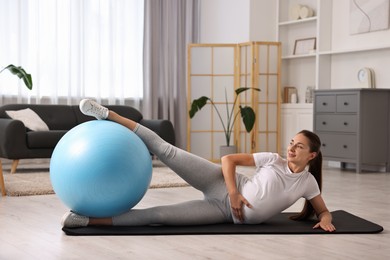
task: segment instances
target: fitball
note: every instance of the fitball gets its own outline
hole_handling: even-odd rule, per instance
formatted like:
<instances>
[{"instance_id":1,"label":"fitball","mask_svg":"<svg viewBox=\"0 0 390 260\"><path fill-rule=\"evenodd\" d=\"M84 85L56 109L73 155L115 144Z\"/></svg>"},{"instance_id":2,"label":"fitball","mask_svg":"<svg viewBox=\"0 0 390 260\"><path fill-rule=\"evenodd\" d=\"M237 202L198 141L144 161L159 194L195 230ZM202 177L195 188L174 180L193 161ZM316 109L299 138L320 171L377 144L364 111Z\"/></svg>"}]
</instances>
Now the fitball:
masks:
<instances>
[{"instance_id":1,"label":"fitball","mask_svg":"<svg viewBox=\"0 0 390 260\"><path fill-rule=\"evenodd\" d=\"M78 125L70 130L60 139L53 152L50 163L50 178L54 191L61 201L73 211L81 215L99 218L117 216L127 211L136 205L145 194L150 184L152 175L152 165L151 156L147 148L140 138L129 129L119 124L105 120L93 120Z\"/></svg>"}]
</instances>

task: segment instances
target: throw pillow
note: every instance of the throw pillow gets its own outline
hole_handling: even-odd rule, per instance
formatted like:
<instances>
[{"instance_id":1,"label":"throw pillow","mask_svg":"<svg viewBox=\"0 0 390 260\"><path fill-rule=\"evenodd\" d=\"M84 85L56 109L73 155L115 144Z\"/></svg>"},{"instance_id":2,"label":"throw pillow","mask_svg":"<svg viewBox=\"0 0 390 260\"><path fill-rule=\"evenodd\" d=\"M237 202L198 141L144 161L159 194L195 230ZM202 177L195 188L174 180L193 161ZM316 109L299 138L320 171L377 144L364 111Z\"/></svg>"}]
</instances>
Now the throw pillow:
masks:
<instances>
[{"instance_id":1,"label":"throw pillow","mask_svg":"<svg viewBox=\"0 0 390 260\"><path fill-rule=\"evenodd\" d=\"M16 111L6 111L7 115L13 119L22 121L26 127L32 130L33 131L49 131L49 129L47 125L39 116L39 115L29 108L25 109Z\"/></svg>"}]
</instances>

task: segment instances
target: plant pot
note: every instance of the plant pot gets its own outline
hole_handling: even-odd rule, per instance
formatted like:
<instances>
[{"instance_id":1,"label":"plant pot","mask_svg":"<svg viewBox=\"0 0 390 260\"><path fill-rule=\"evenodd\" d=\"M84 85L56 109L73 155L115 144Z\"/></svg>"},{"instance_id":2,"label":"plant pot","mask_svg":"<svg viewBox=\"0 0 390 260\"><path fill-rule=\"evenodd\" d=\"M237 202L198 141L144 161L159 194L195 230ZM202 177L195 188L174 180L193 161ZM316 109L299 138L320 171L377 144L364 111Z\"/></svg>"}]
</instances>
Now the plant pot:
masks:
<instances>
[{"instance_id":1,"label":"plant pot","mask_svg":"<svg viewBox=\"0 0 390 260\"><path fill-rule=\"evenodd\" d=\"M220 157L223 157L224 155L233 154L237 152L237 147L235 146L220 146Z\"/></svg>"}]
</instances>

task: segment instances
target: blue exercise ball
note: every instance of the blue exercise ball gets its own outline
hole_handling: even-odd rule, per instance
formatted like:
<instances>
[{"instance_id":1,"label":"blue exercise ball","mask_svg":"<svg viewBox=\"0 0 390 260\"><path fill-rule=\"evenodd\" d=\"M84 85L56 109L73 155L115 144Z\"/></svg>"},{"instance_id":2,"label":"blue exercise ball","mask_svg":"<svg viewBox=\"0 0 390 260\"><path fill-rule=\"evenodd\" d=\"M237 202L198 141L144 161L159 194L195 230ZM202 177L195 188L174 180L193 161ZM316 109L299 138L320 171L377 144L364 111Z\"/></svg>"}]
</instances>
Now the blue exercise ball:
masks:
<instances>
[{"instance_id":1,"label":"blue exercise ball","mask_svg":"<svg viewBox=\"0 0 390 260\"><path fill-rule=\"evenodd\" d=\"M84 216L95 217L110 217L122 214L136 205L145 194L150 184L152 176L152 167L151 156L147 148L140 138L129 129L119 124L105 120L93 120L79 125L71 129L60 139L53 152L50 163L50 178L54 191L61 201L73 211Z\"/></svg>"}]
</instances>

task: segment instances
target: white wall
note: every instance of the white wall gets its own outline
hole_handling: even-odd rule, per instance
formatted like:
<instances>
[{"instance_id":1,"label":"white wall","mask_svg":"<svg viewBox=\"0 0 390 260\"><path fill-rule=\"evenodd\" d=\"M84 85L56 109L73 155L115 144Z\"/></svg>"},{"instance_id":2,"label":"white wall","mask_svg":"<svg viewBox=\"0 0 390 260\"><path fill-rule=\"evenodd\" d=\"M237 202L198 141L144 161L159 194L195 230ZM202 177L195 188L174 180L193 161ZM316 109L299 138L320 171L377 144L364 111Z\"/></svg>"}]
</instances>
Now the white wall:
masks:
<instances>
[{"instance_id":1,"label":"white wall","mask_svg":"<svg viewBox=\"0 0 390 260\"><path fill-rule=\"evenodd\" d=\"M250 0L201 0L200 37L200 43L235 43L248 41L250 28L249 23L249 18L248 14Z\"/></svg>"},{"instance_id":2,"label":"white wall","mask_svg":"<svg viewBox=\"0 0 390 260\"><path fill-rule=\"evenodd\" d=\"M276 22L277 24L276 17L276 10L277 0L251 0L250 7L250 41L274 41L277 39L276 32Z\"/></svg>"},{"instance_id":3,"label":"white wall","mask_svg":"<svg viewBox=\"0 0 390 260\"><path fill-rule=\"evenodd\" d=\"M332 71L331 88L358 88L357 73L360 68L365 67L369 67L375 70L376 88L390 88L390 75L389 71L390 63L390 48L386 48L373 51L355 52L348 54L332 55ZM367 33L350 35L349 30L349 10L350 0L343 0L341 1L333 1L332 28L332 50L339 50L360 49L369 48L373 48L382 46L386 46L390 47L390 29Z\"/></svg>"},{"instance_id":4,"label":"white wall","mask_svg":"<svg viewBox=\"0 0 390 260\"><path fill-rule=\"evenodd\" d=\"M390 30L384 30L373 32L360 34L350 35L349 32L349 17L350 1L348 0L337 1L333 1L332 28L332 48L336 50L343 49L341 50L348 49L363 48L381 45L385 45L390 46Z\"/></svg>"},{"instance_id":5,"label":"white wall","mask_svg":"<svg viewBox=\"0 0 390 260\"><path fill-rule=\"evenodd\" d=\"M276 39L275 35L276 17L276 1L264 0L201 0L200 39L200 43L236 43L252 41L272 41Z\"/></svg>"}]
</instances>

